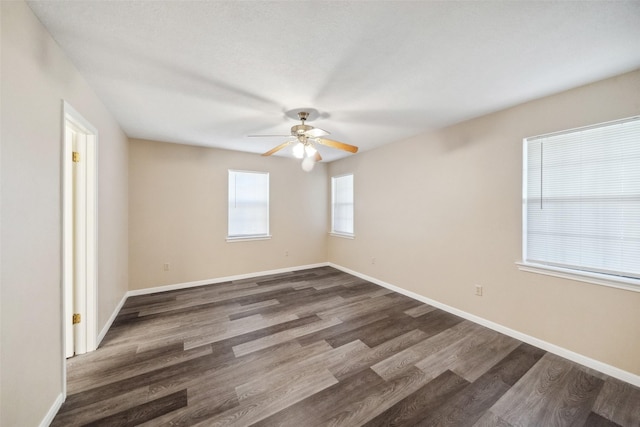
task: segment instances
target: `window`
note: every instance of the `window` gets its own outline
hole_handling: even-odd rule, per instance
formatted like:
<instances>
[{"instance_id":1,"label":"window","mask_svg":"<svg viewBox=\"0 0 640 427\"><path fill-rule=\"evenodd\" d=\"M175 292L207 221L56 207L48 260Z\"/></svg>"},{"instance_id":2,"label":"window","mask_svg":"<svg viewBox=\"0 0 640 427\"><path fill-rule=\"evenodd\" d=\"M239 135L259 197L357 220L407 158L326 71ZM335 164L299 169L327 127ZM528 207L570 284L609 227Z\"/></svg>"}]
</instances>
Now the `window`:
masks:
<instances>
[{"instance_id":1,"label":"window","mask_svg":"<svg viewBox=\"0 0 640 427\"><path fill-rule=\"evenodd\" d=\"M340 235L353 236L354 232L354 217L353 174L332 177L332 226L331 233Z\"/></svg>"},{"instance_id":2,"label":"window","mask_svg":"<svg viewBox=\"0 0 640 427\"><path fill-rule=\"evenodd\" d=\"M532 263L615 280L635 284L640 277L640 117L628 119L528 139L524 141L523 208L523 265Z\"/></svg>"},{"instance_id":3,"label":"window","mask_svg":"<svg viewBox=\"0 0 640 427\"><path fill-rule=\"evenodd\" d=\"M252 238L269 238L269 173L239 171L229 170L228 189L228 240L232 240Z\"/></svg>"}]
</instances>

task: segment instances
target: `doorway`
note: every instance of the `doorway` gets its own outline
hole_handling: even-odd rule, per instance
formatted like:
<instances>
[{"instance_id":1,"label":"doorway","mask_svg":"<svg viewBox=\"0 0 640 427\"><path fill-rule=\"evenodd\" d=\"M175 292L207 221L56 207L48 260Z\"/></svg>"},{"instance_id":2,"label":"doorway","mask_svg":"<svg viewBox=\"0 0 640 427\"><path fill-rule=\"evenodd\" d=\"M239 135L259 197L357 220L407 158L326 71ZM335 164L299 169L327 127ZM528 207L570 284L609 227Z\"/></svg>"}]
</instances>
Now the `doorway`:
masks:
<instances>
[{"instance_id":1,"label":"doorway","mask_svg":"<svg viewBox=\"0 0 640 427\"><path fill-rule=\"evenodd\" d=\"M97 130L74 109L68 103L63 101L63 317L64 359L95 350L96 346L97 221ZM66 380L66 362L64 370Z\"/></svg>"}]
</instances>

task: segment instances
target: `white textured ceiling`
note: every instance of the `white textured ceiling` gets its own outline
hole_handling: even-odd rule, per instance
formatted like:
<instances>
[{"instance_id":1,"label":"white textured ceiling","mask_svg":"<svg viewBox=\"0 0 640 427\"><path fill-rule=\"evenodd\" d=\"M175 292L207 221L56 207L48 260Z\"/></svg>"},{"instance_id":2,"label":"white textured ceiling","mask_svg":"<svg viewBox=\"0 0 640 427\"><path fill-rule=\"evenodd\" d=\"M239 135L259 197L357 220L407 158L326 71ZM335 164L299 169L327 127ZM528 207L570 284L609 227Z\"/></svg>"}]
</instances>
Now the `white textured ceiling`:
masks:
<instances>
[{"instance_id":1,"label":"white textured ceiling","mask_svg":"<svg viewBox=\"0 0 640 427\"><path fill-rule=\"evenodd\" d=\"M640 1L564 2L494 1L459 2L265 1L46 1L28 1L29 5L91 85L130 137L263 153L286 138L246 138L250 134L286 134L296 122L285 116L287 110L310 106L320 111L322 116L310 124L330 131L333 139L356 145L364 150L570 88L640 68ZM324 147L321 152L326 161L350 154Z\"/></svg>"}]
</instances>

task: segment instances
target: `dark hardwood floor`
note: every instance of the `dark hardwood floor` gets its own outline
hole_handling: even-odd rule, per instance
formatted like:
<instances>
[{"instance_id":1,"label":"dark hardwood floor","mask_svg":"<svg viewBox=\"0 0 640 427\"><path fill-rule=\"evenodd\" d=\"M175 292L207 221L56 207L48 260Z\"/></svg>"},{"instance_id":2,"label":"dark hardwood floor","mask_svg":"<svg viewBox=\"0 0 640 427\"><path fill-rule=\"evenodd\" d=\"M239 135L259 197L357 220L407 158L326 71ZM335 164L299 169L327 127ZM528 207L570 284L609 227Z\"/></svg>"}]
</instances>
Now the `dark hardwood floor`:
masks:
<instances>
[{"instance_id":1,"label":"dark hardwood floor","mask_svg":"<svg viewBox=\"0 0 640 427\"><path fill-rule=\"evenodd\" d=\"M329 267L129 298L97 351L68 360L68 397L53 422L53 426L192 426L491 426L640 426L640 389L448 313L334 269Z\"/></svg>"}]
</instances>

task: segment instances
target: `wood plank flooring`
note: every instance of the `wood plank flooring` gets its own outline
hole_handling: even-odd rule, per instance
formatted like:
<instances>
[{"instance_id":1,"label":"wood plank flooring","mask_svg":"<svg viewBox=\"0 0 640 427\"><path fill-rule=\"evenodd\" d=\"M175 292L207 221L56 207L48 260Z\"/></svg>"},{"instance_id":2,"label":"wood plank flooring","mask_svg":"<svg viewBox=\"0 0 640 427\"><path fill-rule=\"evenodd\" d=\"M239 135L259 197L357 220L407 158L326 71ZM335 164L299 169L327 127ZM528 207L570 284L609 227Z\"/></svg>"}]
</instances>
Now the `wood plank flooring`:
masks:
<instances>
[{"instance_id":1,"label":"wood plank flooring","mask_svg":"<svg viewBox=\"0 0 640 427\"><path fill-rule=\"evenodd\" d=\"M389 426L640 426L640 389L435 308L334 269L327 267L129 298L97 351L68 360L68 397L51 425L55 426Z\"/></svg>"}]
</instances>

